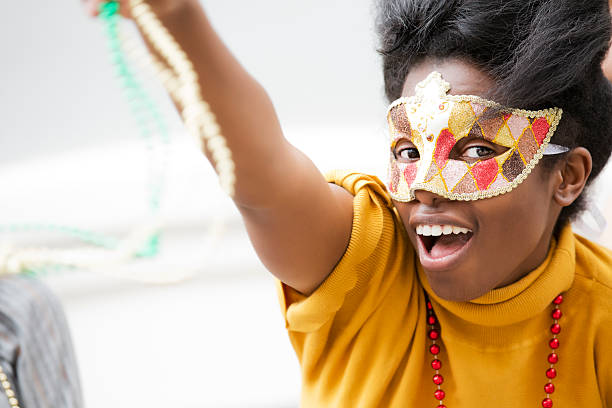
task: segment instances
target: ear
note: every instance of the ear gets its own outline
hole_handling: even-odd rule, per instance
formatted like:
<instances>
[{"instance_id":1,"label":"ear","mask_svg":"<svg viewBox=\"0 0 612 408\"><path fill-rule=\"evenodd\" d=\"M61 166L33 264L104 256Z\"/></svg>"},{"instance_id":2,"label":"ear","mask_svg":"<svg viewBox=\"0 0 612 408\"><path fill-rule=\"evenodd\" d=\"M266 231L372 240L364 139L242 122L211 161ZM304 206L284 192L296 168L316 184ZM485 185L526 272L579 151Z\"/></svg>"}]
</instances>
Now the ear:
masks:
<instances>
[{"instance_id":1,"label":"ear","mask_svg":"<svg viewBox=\"0 0 612 408\"><path fill-rule=\"evenodd\" d=\"M583 191L592 169L592 158L590 152L581 146L570 151L559 169L561 178L561 182L556 189L554 193L554 199L561 207L566 207L572 204L580 195Z\"/></svg>"}]
</instances>

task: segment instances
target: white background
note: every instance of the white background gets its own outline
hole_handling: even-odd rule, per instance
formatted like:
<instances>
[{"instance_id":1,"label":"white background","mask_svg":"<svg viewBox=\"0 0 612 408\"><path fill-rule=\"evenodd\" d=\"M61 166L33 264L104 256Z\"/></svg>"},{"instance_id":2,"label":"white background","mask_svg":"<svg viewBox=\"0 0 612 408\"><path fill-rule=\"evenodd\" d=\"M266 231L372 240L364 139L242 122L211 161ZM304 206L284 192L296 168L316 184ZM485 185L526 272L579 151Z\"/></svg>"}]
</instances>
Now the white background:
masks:
<instances>
[{"instance_id":1,"label":"white background","mask_svg":"<svg viewBox=\"0 0 612 408\"><path fill-rule=\"evenodd\" d=\"M171 123L173 146L168 171L163 254L159 259L137 263L125 268L101 269L94 273L77 272L45 278L63 302L71 325L88 408L128 407L296 407L299 394L299 369L278 308L273 280L257 261L230 201L218 190L213 173L184 134L167 101L162 101ZM20 0L6 3L0 17L0 223L39 220L69 224L113 234L124 234L146 221L144 150L109 63L101 24L84 16L78 0ZM383 176L386 158L383 85L373 28L374 10L369 0L253 1L212 0L204 3L212 21L234 53L268 91L275 104L288 138L307 153L321 169L351 168ZM610 214L610 183L601 182L597 201ZM179 282L169 285L147 284L119 277L128 274L147 281L162 277ZM210 238L207 227L219 221L223 226ZM47 235L42 241L63 244L62 239ZM612 238L609 228L601 239L610 245Z\"/></svg>"}]
</instances>

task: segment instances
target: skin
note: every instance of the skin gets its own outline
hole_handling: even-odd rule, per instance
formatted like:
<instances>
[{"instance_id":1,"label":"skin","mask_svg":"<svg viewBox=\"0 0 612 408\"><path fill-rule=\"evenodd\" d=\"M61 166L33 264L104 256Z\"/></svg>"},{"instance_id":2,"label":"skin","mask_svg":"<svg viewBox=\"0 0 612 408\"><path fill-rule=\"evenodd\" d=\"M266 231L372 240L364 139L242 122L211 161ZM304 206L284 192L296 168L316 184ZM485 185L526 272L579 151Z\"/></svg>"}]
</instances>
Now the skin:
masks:
<instances>
[{"instance_id":1,"label":"skin","mask_svg":"<svg viewBox=\"0 0 612 408\"><path fill-rule=\"evenodd\" d=\"M438 224L451 223L471 229L474 233L469 248L451 267L424 267L424 271L433 290L441 297L448 300L465 301L476 298L493 289L505 286L517 281L539 266L546 257L556 221L563 206L571 204L583 189L591 167L591 156L585 149L576 149L570 153L567 161L549 172L538 165L524 182L510 192L493 198L471 201L452 201L426 191L417 191L415 200L407 203L395 202L396 206L410 238L421 259L424 255L415 230L418 224ZM471 64L458 60L425 60L411 71L406 78L402 96L413 96L415 85L424 79L432 71L438 71L452 86L450 94L462 94L483 96L495 85L494 81ZM466 157L468 148L485 147L493 157L506 149L475 139L462 144L459 151L452 153L460 157Z\"/></svg>"},{"instance_id":2,"label":"skin","mask_svg":"<svg viewBox=\"0 0 612 408\"><path fill-rule=\"evenodd\" d=\"M198 0L147 0L158 17L188 55L196 71L203 94L217 118L236 164L236 192L233 199L242 216L252 243L260 259L277 278L303 294L309 295L325 280L344 253L350 239L353 211L351 194L339 187L328 183L310 160L285 139L273 106L265 91L242 67L225 46L212 27ZM570 204L580 194L590 171L590 156L585 149L575 149L563 164L544 177L538 168L517 190L500 197L468 203L450 202L427 192L417 192L417 200L408 204L396 203L411 240L417 244L414 228L420 217L452 216L460 219L475 232L469 255L450 271L425 269L432 288L442 297L454 300L472 299L492 289L515 281L539 265L546 255L555 221L562 206ZM425 61L411 72L406 79L404 95L410 95L414 85L435 68L453 85L453 93L483 95L494 83L476 68L460 61L447 60L436 63ZM90 15L95 16L101 0L88 0L83 3ZM122 15L130 17L128 0L120 0Z\"/></svg>"},{"instance_id":3,"label":"skin","mask_svg":"<svg viewBox=\"0 0 612 408\"><path fill-rule=\"evenodd\" d=\"M236 180L234 202L240 212L252 243L260 259L269 271L286 284L305 294L312 293L331 272L334 266L342 256L349 242L352 223L352 197L346 190L334 185L330 185L309 158L289 143L284 136L271 100L261 85L248 74L223 43L213 28L198 0L146 0L157 16L186 53L194 66L204 98L209 104L222 130L236 166L235 170ZM83 3L89 15L95 16L102 0L89 0ZM129 0L120 0L120 11L126 17L130 17Z\"/></svg>"}]
</instances>

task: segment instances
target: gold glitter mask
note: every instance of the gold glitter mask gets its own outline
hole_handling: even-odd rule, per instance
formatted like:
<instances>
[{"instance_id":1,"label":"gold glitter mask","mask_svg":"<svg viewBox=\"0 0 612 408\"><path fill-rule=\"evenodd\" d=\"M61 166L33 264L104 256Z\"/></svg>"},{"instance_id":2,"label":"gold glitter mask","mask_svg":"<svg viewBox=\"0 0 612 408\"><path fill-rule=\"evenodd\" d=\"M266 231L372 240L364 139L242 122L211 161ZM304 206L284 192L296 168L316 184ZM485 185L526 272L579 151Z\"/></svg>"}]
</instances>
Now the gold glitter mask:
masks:
<instances>
[{"instance_id":1,"label":"gold glitter mask","mask_svg":"<svg viewBox=\"0 0 612 408\"><path fill-rule=\"evenodd\" d=\"M415 190L426 190L452 200L473 200L493 197L511 191L524 180L546 152L551 138L562 116L561 108L532 111L505 108L498 104L476 96L448 95L450 86L438 72L432 72L425 80L416 85L416 96L398 99L390 105L387 116L391 138L391 152L388 188L394 200L406 202L415 199Z\"/></svg>"}]
</instances>

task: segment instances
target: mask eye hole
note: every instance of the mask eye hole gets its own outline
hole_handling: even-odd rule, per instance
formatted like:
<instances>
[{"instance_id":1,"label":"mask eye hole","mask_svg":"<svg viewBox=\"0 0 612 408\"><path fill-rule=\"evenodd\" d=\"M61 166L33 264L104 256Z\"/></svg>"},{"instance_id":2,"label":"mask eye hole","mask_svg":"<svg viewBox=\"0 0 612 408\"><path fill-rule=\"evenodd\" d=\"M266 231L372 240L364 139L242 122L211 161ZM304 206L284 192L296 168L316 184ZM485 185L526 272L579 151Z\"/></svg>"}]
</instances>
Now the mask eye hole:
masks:
<instances>
[{"instance_id":1,"label":"mask eye hole","mask_svg":"<svg viewBox=\"0 0 612 408\"><path fill-rule=\"evenodd\" d=\"M495 152L488 147L479 145L477 146L472 146L465 149L464 154L464 158L474 159L478 159L485 158L491 155L494 155Z\"/></svg>"},{"instance_id":2,"label":"mask eye hole","mask_svg":"<svg viewBox=\"0 0 612 408\"><path fill-rule=\"evenodd\" d=\"M403 163L410 163L418 161L420 158L420 154L417 148L413 143L406 139L402 139L397 141L392 148L392 153L396 161Z\"/></svg>"},{"instance_id":3,"label":"mask eye hole","mask_svg":"<svg viewBox=\"0 0 612 408\"><path fill-rule=\"evenodd\" d=\"M491 159L504 153L510 148L499 145L480 138L464 138L457 142L457 143L453 148L450 154L450 159L461 160L470 163Z\"/></svg>"}]
</instances>

